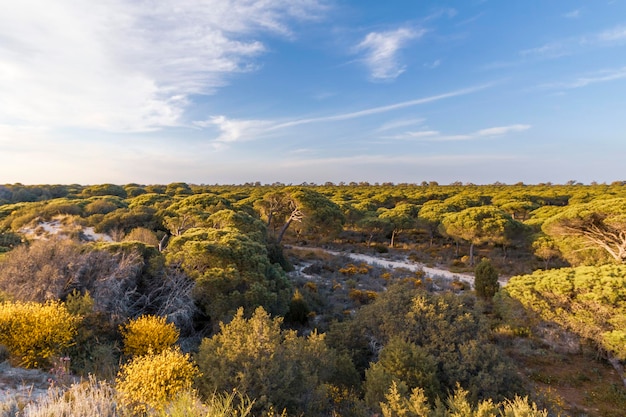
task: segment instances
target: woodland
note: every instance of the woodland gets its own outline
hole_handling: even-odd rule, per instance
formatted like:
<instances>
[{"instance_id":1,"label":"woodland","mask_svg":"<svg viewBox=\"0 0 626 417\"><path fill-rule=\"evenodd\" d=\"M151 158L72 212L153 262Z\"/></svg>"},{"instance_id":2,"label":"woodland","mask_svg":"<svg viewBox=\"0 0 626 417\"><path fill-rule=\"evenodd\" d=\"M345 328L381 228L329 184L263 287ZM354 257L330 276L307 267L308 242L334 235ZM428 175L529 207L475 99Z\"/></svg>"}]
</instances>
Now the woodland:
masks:
<instances>
[{"instance_id":1,"label":"woodland","mask_svg":"<svg viewBox=\"0 0 626 417\"><path fill-rule=\"evenodd\" d=\"M617 417L626 415L626 182L586 185L572 181L566 184L416 184L368 183L200 185L188 184L0 185L0 368L45 374L46 390L39 395L19 393L0 372L0 416L292 416L479 417L592 416ZM382 260L396 261L407 268L384 268ZM356 254L382 262L357 261Z\"/></svg>"}]
</instances>

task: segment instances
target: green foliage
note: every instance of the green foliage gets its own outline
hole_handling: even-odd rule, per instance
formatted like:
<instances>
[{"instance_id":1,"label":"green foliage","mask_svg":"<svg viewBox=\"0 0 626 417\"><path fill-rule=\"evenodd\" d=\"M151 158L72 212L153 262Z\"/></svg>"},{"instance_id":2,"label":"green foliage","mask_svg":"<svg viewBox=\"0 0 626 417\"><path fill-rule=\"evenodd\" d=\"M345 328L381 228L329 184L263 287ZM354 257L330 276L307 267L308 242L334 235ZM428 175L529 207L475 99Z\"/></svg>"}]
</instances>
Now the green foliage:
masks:
<instances>
[{"instance_id":1,"label":"green foliage","mask_svg":"<svg viewBox=\"0 0 626 417\"><path fill-rule=\"evenodd\" d=\"M544 223L541 230L557 239L570 238L574 240L566 243L574 244L574 248L582 246L581 242L608 254L613 261L621 263L626 262L626 198L615 198L611 199L597 199L586 203L574 204L559 212ZM566 254L572 252L564 250ZM576 261L576 258L571 258Z\"/></svg>"},{"instance_id":2,"label":"green foliage","mask_svg":"<svg viewBox=\"0 0 626 417\"><path fill-rule=\"evenodd\" d=\"M177 342L179 335L178 329L171 323L167 323L165 317L160 317L145 315L132 320L120 328L123 337L124 347L124 353L129 356L134 356L145 355L151 353L159 353L171 347Z\"/></svg>"},{"instance_id":3,"label":"green foliage","mask_svg":"<svg viewBox=\"0 0 626 417\"><path fill-rule=\"evenodd\" d=\"M121 208L108 213L94 226L94 230L99 233L110 233L115 231L119 231L125 234L138 227L143 227L152 230L162 229L161 220L157 217L155 208L144 206L139 206L131 209Z\"/></svg>"},{"instance_id":4,"label":"green foliage","mask_svg":"<svg viewBox=\"0 0 626 417\"><path fill-rule=\"evenodd\" d=\"M96 214L100 214L104 215L116 210L119 208L127 207L125 203L121 198L117 197L106 196L104 197L90 198L88 203L84 207L84 211L85 215L90 216Z\"/></svg>"},{"instance_id":5,"label":"green foliage","mask_svg":"<svg viewBox=\"0 0 626 417\"><path fill-rule=\"evenodd\" d=\"M538 234L540 235L536 236L532 243L532 247L534 254L545 262L545 269L548 269L549 264L551 260L559 257L561 253L555 241L550 237L543 234Z\"/></svg>"},{"instance_id":6,"label":"green foliage","mask_svg":"<svg viewBox=\"0 0 626 417\"><path fill-rule=\"evenodd\" d=\"M593 341L599 346L611 352L622 360L626 360L626 345L623 341L623 330L626 326L626 266L618 265L606 265L598 267L582 267L543 271L536 271L530 275L519 276L511 278L504 290L511 297L519 301L523 306L539 315L544 320L553 321L580 335Z\"/></svg>"},{"instance_id":7,"label":"green foliage","mask_svg":"<svg viewBox=\"0 0 626 417\"><path fill-rule=\"evenodd\" d=\"M475 268L474 272L475 278L474 285L476 293L479 297L486 299L492 299L493 297L499 289L498 276L498 272L489 260L483 259Z\"/></svg>"},{"instance_id":8,"label":"green foliage","mask_svg":"<svg viewBox=\"0 0 626 417\"><path fill-rule=\"evenodd\" d=\"M436 365L436 378L442 391L454 389L457 382L467 389L472 401L484 398L501 399L521 391L519 380L504 354L490 339L490 330L482 314L474 308L475 299L470 295L440 294L430 294L406 284L397 284L391 286L372 303L361 308L351 322L330 330L329 336L332 346L345 349L351 353L355 364L361 368L369 362L376 362L375 352L370 351L372 346L380 346L384 349L395 337L419 347L419 354L433 357ZM408 381L397 380L399 388ZM377 399L381 400L381 390L377 388ZM421 367L429 362L422 360ZM380 371L377 375L386 378ZM415 388L407 384L407 389ZM371 368L378 370L379 365Z\"/></svg>"},{"instance_id":9,"label":"green foliage","mask_svg":"<svg viewBox=\"0 0 626 417\"><path fill-rule=\"evenodd\" d=\"M126 190L121 186L112 184L102 184L85 187L82 191L82 195L86 197L101 196L117 196L122 198L126 198L127 196Z\"/></svg>"},{"instance_id":10,"label":"green foliage","mask_svg":"<svg viewBox=\"0 0 626 417\"><path fill-rule=\"evenodd\" d=\"M366 378L364 386L366 403L372 407L376 408L380 402L384 400L388 388L392 383L403 392L411 391L417 388L421 389L428 398L435 398L441 395L440 387L437 378L437 360L428 353L426 349L415 344L404 340L396 336L391 339L382 349L377 362L373 363L366 372Z\"/></svg>"},{"instance_id":11,"label":"green foliage","mask_svg":"<svg viewBox=\"0 0 626 417\"><path fill-rule=\"evenodd\" d=\"M239 309L237 313L230 323L220 325L221 331L213 336L202 341L197 357L197 361L203 376L199 382L200 392L208 396L215 392L230 392L234 390L245 393L256 400L255 410L267 410L273 407L279 410L286 408L290 413L312 415L323 412L328 405L325 393L317 388L323 384L343 384L354 381L355 375L350 363L343 357L327 347L323 335L313 333L307 337L298 337L294 331L281 330L281 318L272 319L260 306L249 319L244 319L243 310Z\"/></svg>"},{"instance_id":12,"label":"green foliage","mask_svg":"<svg viewBox=\"0 0 626 417\"><path fill-rule=\"evenodd\" d=\"M7 347L11 355L17 359L21 365L29 368L34 367L47 367L51 358L60 354L66 349L72 345L81 317L70 314L62 303L49 301L44 304L33 302L4 302L0 304L0 343Z\"/></svg>"},{"instance_id":13,"label":"green foliage","mask_svg":"<svg viewBox=\"0 0 626 417\"><path fill-rule=\"evenodd\" d=\"M446 234L454 238L464 240L471 243L470 252L470 264L473 264L473 245L486 243L501 244L508 244L512 232L518 228L518 223L511 218L510 215L495 207L489 206L483 206L479 207L471 207L459 212L449 214L444 217L441 224Z\"/></svg>"},{"instance_id":14,"label":"green foliage","mask_svg":"<svg viewBox=\"0 0 626 417\"><path fill-rule=\"evenodd\" d=\"M308 322L309 318L310 309L307 302L297 288L289 305L289 309L285 315L285 320L287 323L304 325Z\"/></svg>"},{"instance_id":15,"label":"green foliage","mask_svg":"<svg viewBox=\"0 0 626 417\"><path fill-rule=\"evenodd\" d=\"M122 366L116 380L116 385L119 403L128 408L135 414L139 414L154 410L164 410L168 403L181 393L191 390L193 381L200 375L196 366L192 362L189 355L181 353L178 348L170 348L157 353L134 357L131 361Z\"/></svg>"},{"instance_id":16,"label":"green foliage","mask_svg":"<svg viewBox=\"0 0 626 417\"><path fill-rule=\"evenodd\" d=\"M141 242L147 245L158 247L159 243L156 233L151 230L144 227L138 227L133 229L124 237L123 241L136 241Z\"/></svg>"},{"instance_id":17,"label":"green foliage","mask_svg":"<svg viewBox=\"0 0 626 417\"><path fill-rule=\"evenodd\" d=\"M216 323L234 313L238 307L254 308L258 306L264 306L273 313L282 314L286 312L291 294L290 285L281 269L270 263L265 243L254 240L254 235L249 236L234 228L222 229L191 229L180 236L172 238L167 257L170 263L179 265L195 282L194 295L198 303Z\"/></svg>"},{"instance_id":18,"label":"green foliage","mask_svg":"<svg viewBox=\"0 0 626 417\"><path fill-rule=\"evenodd\" d=\"M380 209L379 218L389 221L392 226L392 236L390 246L393 247L395 242L395 238L400 232L413 229L417 226L417 215L419 211L419 207L413 204L404 203L396 205L393 209Z\"/></svg>"},{"instance_id":19,"label":"green foliage","mask_svg":"<svg viewBox=\"0 0 626 417\"><path fill-rule=\"evenodd\" d=\"M293 226L297 234L304 238L311 239L315 241L326 240L337 236L342 230L345 218L339 206L322 194L311 189L302 187L289 190L290 197L304 216L301 221Z\"/></svg>"}]
</instances>

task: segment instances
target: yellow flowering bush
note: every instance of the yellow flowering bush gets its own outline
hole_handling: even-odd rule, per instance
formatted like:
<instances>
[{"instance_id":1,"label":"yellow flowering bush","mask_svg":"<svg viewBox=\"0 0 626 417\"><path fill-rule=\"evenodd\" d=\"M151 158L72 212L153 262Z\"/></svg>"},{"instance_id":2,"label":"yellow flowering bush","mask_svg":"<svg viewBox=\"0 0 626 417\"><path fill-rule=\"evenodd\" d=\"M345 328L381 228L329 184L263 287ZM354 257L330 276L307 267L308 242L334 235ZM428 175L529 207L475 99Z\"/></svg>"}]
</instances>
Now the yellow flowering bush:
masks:
<instances>
[{"instance_id":1,"label":"yellow flowering bush","mask_svg":"<svg viewBox=\"0 0 626 417\"><path fill-rule=\"evenodd\" d=\"M131 356L145 355L150 352L159 353L173 346L177 341L180 333L173 323L166 323L165 317L161 317L145 315L133 320L121 327L121 331L124 341L124 354Z\"/></svg>"},{"instance_id":2,"label":"yellow flowering bush","mask_svg":"<svg viewBox=\"0 0 626 417\"><path fill-rule=\"evenodd\" d=\"M122 366L116 380L116 387L120 403L130 409L134 414L140 414L155 410L161 410L179 394L191 390L194 379L200 375L196 366L191 360L189 354L183 354L178 347L166 349L159 353L150 353L146 355L134 357L131 361Z\"/></svg>"},{"instance_id":3,"label":"yellow flowering bush","mask_svg":"<svg viewBox=\"0 0 626 417\"><path fill-rule=\"evenodd\" d=\"M0 343L8 348L10 355L20 361L20 365L28 368L48 366L51 357L59 355L62 351L72 345L81 317L70 314L62 302L49 301L44 304L33 302L6 302L0 303Z\"/></svg>"}]
</instances>

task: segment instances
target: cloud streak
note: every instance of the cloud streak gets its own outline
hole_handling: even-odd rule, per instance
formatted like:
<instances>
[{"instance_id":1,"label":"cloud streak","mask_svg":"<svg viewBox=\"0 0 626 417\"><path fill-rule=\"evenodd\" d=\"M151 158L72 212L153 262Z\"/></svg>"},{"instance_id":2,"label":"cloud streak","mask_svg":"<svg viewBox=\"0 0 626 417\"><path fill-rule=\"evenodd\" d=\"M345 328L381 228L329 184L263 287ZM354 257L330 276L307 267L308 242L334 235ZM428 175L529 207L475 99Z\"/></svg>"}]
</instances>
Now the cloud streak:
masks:
<instances>
[{"instance_id":1,"label":"cloud streak","mask_svg":"<svg viewBox=\"0 0 626 417\"><path fill-rule=\"evenodd\" d=\"M484 138L491 138L521 132L529 129L533 126L525 124L512 124L514 125L499 126L482 129L472 133L467 134L445 135L438 131L434 130L409 131L398 135L384 137L385 139L398 140L440 141L453 141L472 140Z\"/></svg>"},{"instance_id":2,"label":"cloud streak","mask_svg":"<svg viewBox=\"0 0 626 417\"><path fill-rule=\"evenodd\" d=\"M448 92L437 95L370 108L357 111L312 118L303 118L285 121L232 119L224 115L212 116L208 120L192 122L196 126L204 129L213 127L218 129L219 135L213 141L217 144L216 148L221 149L225 144L230 143L255 139L266 137L277 131L302 125L343 121L365 117L429 103L474 93L488 88L495 84L489 83ZM395 121L379 130L387 130L422 122L421 118L402 121Z\"/></svg>"},{"instance_id":3,"label":"cloud streak","mask_svg":"<svg viewBox=\"0 0 626 417\"><path fill-rule=\"evenodd\" d=\"M441 100L469 94L492 87L493 83L489 83L449 92L413 100L405 101L388 105L370 108L354 112L343 113L315 118L306 118L293 120L275 125L272 129L280 129L305 124L324 122L339 121L353 119L392 111L400 109L429 103Z\"/></svg>"},{"instance_id":4,"label":"cloud streak","mask_svg":"<svg viewBox=\"0 0 626 417\"><path fill-rule=\"evenodd\" d=\"M626 67L615 69L599 71L590 75L582 76L568 82L560 82L542 85L542 87L548 88L565 89L573 89L585 87L592 84L602 83L624 79L626 78Z\"/></svg>"},{"instance_id":5,"label":"cloud streak","mask_svg":"<svg viewBox=\"0 0 626 417\"><path fill-rule=\"evenodd\" d=\"M582 51L588 48L601 47L609 47L626 41L626 26L618 26L604 30L600 32L552 41L538 47L523 50L519 52L520 57L534 58L554 58Z\"/></svg>"},{"instance_id":6,"label":"cloud streak","mask_svg":"<svg viewBox=\"0 0 626 417\"><path fill-rule=\"evenodd\" d=\"M392 80L396 78L405 71L405 66L401 63L398 55L400 50L406 46L410 41L421 37L426 33L426 29L400 28L395 30L383 32L371 32L358 44L354 48L355 52L364 54L363 61L368 68L372 79L377 81Z\"/></svg>"}]
</instances>

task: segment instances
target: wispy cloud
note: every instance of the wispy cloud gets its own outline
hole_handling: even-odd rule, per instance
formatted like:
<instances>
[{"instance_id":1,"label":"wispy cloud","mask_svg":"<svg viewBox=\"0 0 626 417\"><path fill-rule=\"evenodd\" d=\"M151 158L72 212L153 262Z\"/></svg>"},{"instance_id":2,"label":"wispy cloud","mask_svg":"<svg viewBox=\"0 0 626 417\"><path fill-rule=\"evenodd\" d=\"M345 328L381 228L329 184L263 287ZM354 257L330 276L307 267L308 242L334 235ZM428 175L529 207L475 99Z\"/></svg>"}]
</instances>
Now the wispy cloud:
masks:
<instances>
[{"instance_id":1,"label":"wispy cloud","mask_svg":"<svg viewBox=\"0 0 626 417\"><path fill-rule=\"evenodd\" d=\"M626 26L616 26L599 32L552 41L538 47L528 49L520 51L519 55L523 57L554 58L583 51L590 48L601 47L608 47L626 41Z\"/></svg>"},{"instance_id":2,"label":"wispy cloud","mask_svg":"<svg viewBox=\"0 0 626 417\"><path fill-rule=\"evenodd\" d=\"M604 31L598 34L594 37L596 41L603 42L613 42L617 41L626 40L626 26L620 26Z\"/></svg>"},{"instance_id":3,"label":"wispy cloud","mask_svg":"<svg viewBox=\"0 0 626 417\"><path fill-rule=\"evenodd\" d=\"M434 69L440 66L441 64L441 60L439 59L436 60L432 62L426 63L423 66L429 69Z\"/></svg>"},{"instance_id":4,"label":"wispy cloud","mask_svg":"<svg viewBox=\"0 0 626 417\"><path fill-rule=\"evenodd\" d=\"M216 127L220 132L215 141L220 147L227 143L249 140L268 136L275 131L308 124L344 121L389 112L400 109L430 103L449 98L470 94L490 87L495 84L490 83L461 89L432 96L375 107L352 112L334 114L320 117L285 120L253 120L231 119L223 115L209 117L207 120L192 122L196 126L202 128ZM380 129L387 130L412 124L420 123L422 119L409 119L411 120L396 121Z\"/></svg>"},{"instance_id":5,"label":"wispy cloud","mask_svg":"<svg viewBox=\"0 0 626 417\"><path fill-rule=\"evenodd\" d=\"M575 19L580 17L581 15L581 9L576 9L563 14L563 17L570 19Z\"/></svg>"},{"instance_id":6,"label":"wispy cloud","mask_svg":"<svg viewBox=\"0 0 626 417\"><path fill-rule=\"evenodd\" d=\"M517 66L526 63L544 60L556 59L565 56L569 56L586 52L601 48L606 48L626 44L626 25L617 26L595 33L591 33L554 40L535 47L524 49L517 52L518 58L508 61L499 61L488 63L482 67L486 70L491 70Z\"/></svg>"},{"instance_id":7,"label":"wispy cloud","mask_svg":"<svg viewBox=\"0 0 626 417\"><path fill-rule=\"evenodd\" d=\"M419 105L473 93L490 87L494 84L490 83L453 91L423 98L401 102L383 106L375 107L354 112L342 113L314 118L308 118L298 119L277 124L272 128L277 129L306 124L321 122L337 121L353 119L391 111L395 110Z\"/></svg>"},{"instance_id":8,"label":"wispy cloud","mask_svg":"<svg viewBox=\"0 0 626 417\"><path fill-rule=\"evenodd\" d=\"M423 156L407 155L403 156L393 155L359 155L321 158L291 159L281 162L281 166L288 167L337 166L345 166L343 165L356 166L363 165L370 166L378 164L382 164L387 165L400 163L405 164L412 164L418 166L424 164L452 164L464 162L477 162L477 163L496 160L508 160L516 158L512 155L486 154L481 154L447 155L443 154L441 155L433 155Z\"/></svg>"},{"instance_id":9,"label":"wispy cloud","mask_svg":"<svg viewBox=\"0 0 626 417\"><path fill-rule=\"evenodd\" d=\"M288 22L322 14L323 8L317 0L282 0L257 2L232 0L182 0L175 2L140 2L122 0L93 3L68 0L26 0L3 8L0 18L0 97L0 123L24 123L58 127L78 127L120 131L146 131L180 124L191 95L210 94L228 82L229 74L256 69L255 58L267 50L261 39L262 34L271 33L286 37L293 36Z\"/></svg>"},{"instance_id":10,"label":"wispy cloud","mask_svg":"<svg viewBox=\"0 0 626 417\"><path fill-rule=\"evenodd\" d=\"M565 89L573 89L585 87L591 84L594 84L607 82L624 79L626 78L626 67L622 67L622 68L598 71L587 75L581 76L569 81L546 84L539 86L544 88Z\"/></svg>"},{"instance_id":11,"label":"wispy cloud","mask_svg":"<svg viewBox=\"0 0 626 417\"><path fill-rule=\"evenodd\" d=\"M538 57L543 58L556 58L570 54L570 49L567 44L567 42L557 41L555 42L547 43L541 46L527 49L520 51L519 55L524 58L534 58Z\"/></svg>"},{"instance_id":12,"label":"wispy cloud","mask_svg":"<svg viewBox=\"0 0 626 417\"><path fill-rule=\"evenodd\" d=\"M479 130L475 134L475 136L479 136L483 137L488 136L499 136L511 133L519 132L527 130L531 128L531 126L526 124L513 124L515 125L501 126L488 128Z\"/></svg>"},{"instance_id":13,"label":"wispy cloud","mask_svg":"<svg viewBox=\"0 0 626 417\"><path fill-rule=\"evenodd\" d=\"M355 47L355 52L364 54L363 61L370 71L371 78L375 80L391 80L396 78L405 71L405 66L401 63L398 55L400 50L407 45L410 41L421 37L426 33L426 29L417 29L404 27L395 30L383 32L372 32L366 35L364 39Z\"/></svg>"},{"instance_id":14,"label":"wispy cloud","mask_svg":"<svg viewBox=\"0 0 626 417\"><path fill-rule=\"evenodd\" d=\"M379 132L386 131L414 125L418 124L422 124L425 120L424 118L411 118L413 119L408 119L394 120L386 123L381 126L376 130Z\"/></svg>"},{"instance_id":15,"label":"wispy cloud","mask_svg":"<svg viewBox=\"0 0 626 417\"><path fill-rule=\"evenodd\" d=\"M521 132L529 129L533 126L525 124L513 124L515 125L499 126L482 129L472 133L447 135L435 130L429 130L409 131L396 135L383 137L384 139L399 140L439 141L457 141L478 139L485 138L491 138Z\"/></svg>"}]
</instances>

